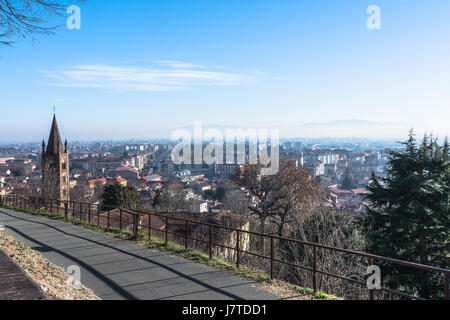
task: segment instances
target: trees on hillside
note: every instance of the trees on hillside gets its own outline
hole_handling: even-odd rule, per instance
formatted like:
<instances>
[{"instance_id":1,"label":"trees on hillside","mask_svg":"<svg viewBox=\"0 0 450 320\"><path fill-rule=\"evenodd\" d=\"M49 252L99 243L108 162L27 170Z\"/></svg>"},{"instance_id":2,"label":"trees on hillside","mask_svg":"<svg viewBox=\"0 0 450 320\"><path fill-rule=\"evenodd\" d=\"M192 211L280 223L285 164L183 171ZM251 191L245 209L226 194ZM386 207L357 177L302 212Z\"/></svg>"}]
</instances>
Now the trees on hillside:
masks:
<instances>
[{"instance_id":1,"label":"trees on hillside","mask_svg":"<svg viewBox=\"0 0 450 320\"><path fill-rule=\"evenodd\" d=\"M102 205L104 206L128 209L133 210L142 210L142 200L141 195L137 189L132 186L124 186L119 183L114 184L105 186L102 196Z\"/></svg>"},{"instance_id":2,"label":"trees on hillside","mask_svg":"<svg viewBox=\"0 0 450 320\"><path fill-rule=\"evenodd\" d=\"M448 254L450 250L450 175L449 146L447 138L441 147L436 138L426 135L418 146L412 130L408 140L402 143L405 147L404 151L391 151L388 163L388 176L384 178L378 178L373 175L372 182L368 187L370 194L366 197L370 202L367 215L362 224L367 233L367 250L373 253L399 259L445 268L450 268L450 260ZM382 268L385 282L392 288L408 289L425 298L435 298L442 295L443 280L440 275L429 272L385 264Z\"/></svg>"}]
</instances>

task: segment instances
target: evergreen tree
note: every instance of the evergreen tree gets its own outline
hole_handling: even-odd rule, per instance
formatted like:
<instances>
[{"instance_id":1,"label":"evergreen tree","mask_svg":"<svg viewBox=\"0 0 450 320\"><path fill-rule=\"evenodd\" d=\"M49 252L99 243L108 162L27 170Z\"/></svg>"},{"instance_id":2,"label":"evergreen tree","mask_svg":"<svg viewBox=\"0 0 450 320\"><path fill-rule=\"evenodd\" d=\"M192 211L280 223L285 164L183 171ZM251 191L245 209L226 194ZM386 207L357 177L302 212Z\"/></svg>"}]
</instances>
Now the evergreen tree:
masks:
<instances>
[{"instance_id":1,"label":"evergreen tree","mask_svg":"<svg viewBox=\"0 0 450 320\"><path fill-rule=\"evenodd\" d=\"M102 199L102 205L104 206L128 209L134 210L138 210L142 209L142 198L140 193L135 187L131 186L124 186L119 183L114 184L105 186L101 197Z\"/></svg>"},{"instance_id":2,"label":"evergreen tree","mask_svg":"<svg viewBox=\"0 0 450 320\"><path fill-rule=\"evenodd\" d=\"M349 190L357 188L356 187L356 185L350 175L350 172L348 168L347 167L344 173L344 178L341 187L341 189L345 190Z\"/></svg>"},{"instance_id":3,"label":"evergreen tree","mask_svg":"<svg viewBox=\"0 0 450 320\"><path fill-rule=\"evenodd\" d=\"M450 265L449 253L450 249L450 219L449 215L450 187L450 169L448 139L446 139L443 146L439 146L437 139L426 135L421 144L417 146L413 131L411 131L408 140L404 142L405 148L402 152L389 151L388 174L386 178L379 179L373 174L371 183L368 188L370 193L367 197L371 204L368 210L368 214L362 222L364 228L367 233L367 250L373 253L394 258L448 269ZM443 278L441 274L396 265L379 263L381 268L385 284L394 289L406 290L425 298L438 298L443 296Z\"/></svg>"}]
</instances>

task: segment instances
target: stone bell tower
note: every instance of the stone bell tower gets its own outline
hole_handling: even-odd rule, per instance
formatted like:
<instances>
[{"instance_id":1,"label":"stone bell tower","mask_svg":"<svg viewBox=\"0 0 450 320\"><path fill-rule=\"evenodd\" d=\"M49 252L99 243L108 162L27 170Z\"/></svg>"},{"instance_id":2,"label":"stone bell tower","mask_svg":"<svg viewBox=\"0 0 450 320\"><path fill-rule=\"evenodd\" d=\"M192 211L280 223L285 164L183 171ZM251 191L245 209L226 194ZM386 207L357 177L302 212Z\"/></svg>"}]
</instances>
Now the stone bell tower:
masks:
<instances>
[{"instance_id":1,"label":"stone bell tower","mask_svg":"<svg viewBox=\"0 0 450 320\"><path fill-rule=\"evenodd\" d=\"M64 201L70 200L69 175L69 162L67 140L65 140L64 149L62 143L55 115L54 115L51 129L48 141L47 147L45 146L45 142L42 143L42 195L44 199L50 199Z\"/></svg>"}]
</instances>

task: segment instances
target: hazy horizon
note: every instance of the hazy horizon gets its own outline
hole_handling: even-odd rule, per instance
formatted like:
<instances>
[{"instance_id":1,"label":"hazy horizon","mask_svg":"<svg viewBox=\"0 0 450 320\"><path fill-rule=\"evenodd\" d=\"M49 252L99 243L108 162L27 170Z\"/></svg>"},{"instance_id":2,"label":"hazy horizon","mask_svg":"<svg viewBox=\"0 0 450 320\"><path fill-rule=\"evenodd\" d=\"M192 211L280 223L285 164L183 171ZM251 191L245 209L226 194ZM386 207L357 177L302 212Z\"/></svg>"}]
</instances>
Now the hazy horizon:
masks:
<instances>
[{"instance_id":1,"label":"hazy horizon","mask_svg":"<svg viewBox=\"0 0 450 320\"><path fill-rule=\"evenodd\" d=\"M425 133L407 123L390 123L363 121L354 119L317 123L305 123L297 126L287 127L242 127L223 125L218 125L201 123L203 130L213 129L217 129L225 135L227 129L244 129L267 130L267 132L274 129L279 130L281 140L303 139L308 140L331 139L336 139L336 141L351 140L384 141L404 141L412 128L418 140ZM63 124L58 122L63 139L67 139L72 142L105 142L112 141L116 142L125 141L137 141L170 140L172 132L178 129L186 129L193 134L193 124L175 128L169 128L162 130L158 130L158 134L143 136L122 135L80 138L73 135L73 131L67 134ZM47 141L49 127L43 126L41 130L42 134L42 138L20 139L5 140L0 138L0 145L35 143L40 143L44 140ZM397 132L397 136L388 134L373 134L378 131L395 128ZM438 133L428 131L427 134L432 134L442 140L448 135L439 135ZM331 135L321 134L318 132L331 132L335 129L335 133ZM323 129L328 127L328 131Z\"/></svg>"}]
</instances>

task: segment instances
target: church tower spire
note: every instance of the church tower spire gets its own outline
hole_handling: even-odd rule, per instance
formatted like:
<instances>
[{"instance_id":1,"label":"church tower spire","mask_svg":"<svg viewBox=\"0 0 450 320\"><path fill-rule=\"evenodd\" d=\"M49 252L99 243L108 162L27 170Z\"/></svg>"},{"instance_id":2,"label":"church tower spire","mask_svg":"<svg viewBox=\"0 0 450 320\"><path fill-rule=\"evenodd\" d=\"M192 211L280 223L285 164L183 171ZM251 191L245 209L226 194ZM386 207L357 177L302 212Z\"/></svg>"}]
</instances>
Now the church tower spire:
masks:
<instances>
[{"instance_id":1,"label":"church tower spire","mask_svg":"<svg viewBox=\"0 0 450 320\"><path fill-rule=\"evenodd\" d=\"M63 149L62 141L56 119L56 116L54 115L47 145L45 150L45 141L43 141L42 148L43 146L42 161L42 195L44 199L48 199L64 201L70 200L69 175L69 162L67 140L65 141Z\"/></svg>"},{"instance_id":2,"label":"church tower spire","mask_svg":"<svg viewBox=\"0 0 450 320\"><path fill-rule=\"evenodd\" d=\"M56 116L54 115L52 124L48 141L46 154L58 154L62 152L63 152L62 141L60 135L59 130L56 119Z\"/></svg>"}]
</instances>

